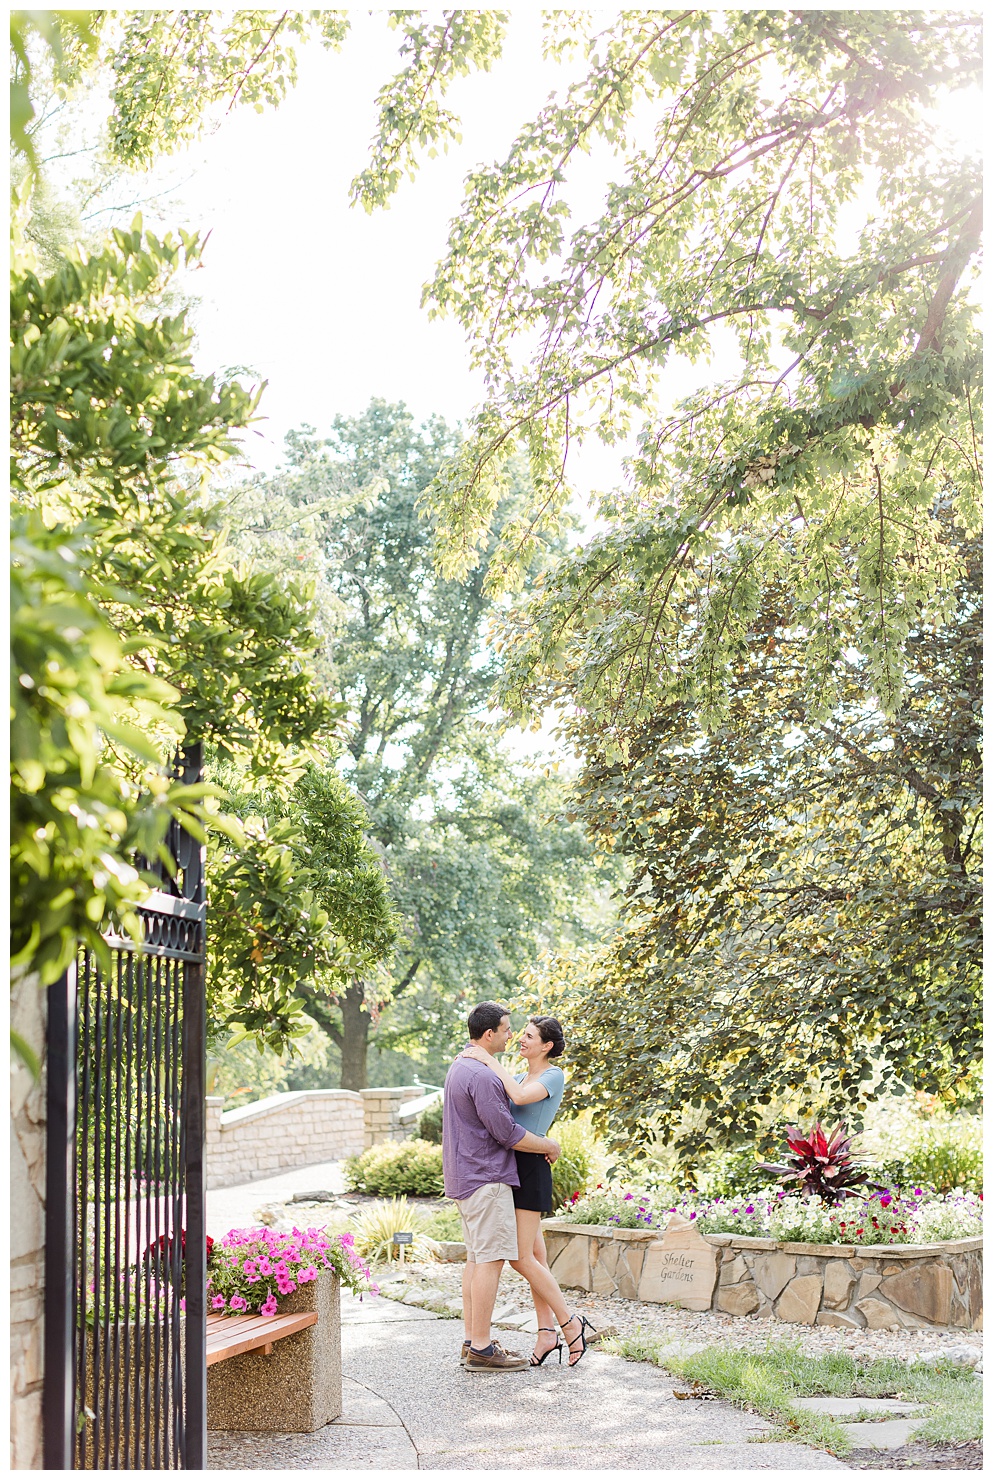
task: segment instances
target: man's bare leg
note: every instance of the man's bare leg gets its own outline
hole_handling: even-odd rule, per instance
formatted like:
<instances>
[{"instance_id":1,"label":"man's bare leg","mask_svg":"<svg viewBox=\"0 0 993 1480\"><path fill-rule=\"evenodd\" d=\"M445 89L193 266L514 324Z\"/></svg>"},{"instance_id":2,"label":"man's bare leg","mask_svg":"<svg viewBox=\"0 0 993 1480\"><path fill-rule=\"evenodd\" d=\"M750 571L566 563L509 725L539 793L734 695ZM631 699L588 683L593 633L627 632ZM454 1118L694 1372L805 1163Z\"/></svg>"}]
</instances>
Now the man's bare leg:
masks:
<instances>
[{"instance_id":1,"label":"man's bare leg","mask_svg":"<svg viewBox=\"0 0 993 1480\"><path fill-rule=\"evenodd\" d=\"M474 1261L467 1260L463 1273L462 1282L463 1315L465 1340L472 1342L472 1286L473 1276L476 1266Z\"/></svg>"},{"instance_id":2,"label":"man's bare leg","mask_svg":"<svg viewBox=\"0 0 993 1480\"><path fill-rule=\"evenodd\" d=\"M490 1344L490 1326L504 1259L476 1262L471 1283L471 1311L472 1315L471 1340L473 1348L481 1351Z\"/></svg>"}]
</instances>

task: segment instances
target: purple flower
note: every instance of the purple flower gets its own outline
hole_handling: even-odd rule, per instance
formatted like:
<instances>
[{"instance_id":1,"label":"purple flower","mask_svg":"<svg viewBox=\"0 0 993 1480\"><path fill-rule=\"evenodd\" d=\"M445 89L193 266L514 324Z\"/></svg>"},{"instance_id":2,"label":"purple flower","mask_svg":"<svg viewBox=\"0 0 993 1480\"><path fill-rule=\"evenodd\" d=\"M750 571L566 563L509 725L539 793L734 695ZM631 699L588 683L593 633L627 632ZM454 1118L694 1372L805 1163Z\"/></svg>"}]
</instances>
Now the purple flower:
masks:
<instances>
[{"instance_id":1,"label":"purple flower","mask_svg":"<svg viewBox=\"0 0 993 1480\"><path fill-rule=\"evenodd\" d=\"M628 1194L625 1194L624 1201L633 1200L634 1196L630 1191Z\"/></svg>"},{"instance_id":2,"label":"purple flower","mask_svg":"<svg viewBox=\"0 0 993 1480\"><path fill-rule=\"evenodd\" d=\"M750 1204L745 1209L745 1214L752 1214L755 1210L754 1205Z\"/></svg>"}]
</instances>

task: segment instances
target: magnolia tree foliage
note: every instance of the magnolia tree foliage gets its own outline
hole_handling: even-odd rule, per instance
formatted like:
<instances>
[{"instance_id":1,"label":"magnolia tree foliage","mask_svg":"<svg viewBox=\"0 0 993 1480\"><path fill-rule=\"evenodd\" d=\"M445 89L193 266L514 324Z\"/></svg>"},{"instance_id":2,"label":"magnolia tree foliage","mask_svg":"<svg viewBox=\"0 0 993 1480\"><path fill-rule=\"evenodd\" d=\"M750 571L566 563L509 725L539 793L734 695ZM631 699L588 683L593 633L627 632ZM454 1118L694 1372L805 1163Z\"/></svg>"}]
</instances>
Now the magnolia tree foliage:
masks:
<instances>
[{"instance_id":1,"label":"magnolia tree foliage","mask_svg":"<svg viewBox=\"0 0 993 1480\"><path fill-rule=\"evenodd\" d=\"M144 538L146 521L156 542L155 495L173 464L181 458L204 464L231 451L230 432L250 417L254 398L237 386L220 387L191 373L188 334L180 321L142 312L182 256L195 257L196 243L144 240L139 229L117 235L98 256L67 260L53 275L39 278L27 263L14 264L11 301L11 479L18 504L13 552L13 689L14 889L12 908L14 961L37 969L49 981L63 969L80 939L99 949L100 928L116 910L134 927L128 906L145 891L130 860L133 845L154 858L169 818L179 807L193 828L205 793L167 784L157 771L185 734L178 690L152 662L134 662L134 635L113 622L112 611L135 613L137 594L101 558ZM147 563L162 582L163 541Z\"/></svg>"}]
</instances>

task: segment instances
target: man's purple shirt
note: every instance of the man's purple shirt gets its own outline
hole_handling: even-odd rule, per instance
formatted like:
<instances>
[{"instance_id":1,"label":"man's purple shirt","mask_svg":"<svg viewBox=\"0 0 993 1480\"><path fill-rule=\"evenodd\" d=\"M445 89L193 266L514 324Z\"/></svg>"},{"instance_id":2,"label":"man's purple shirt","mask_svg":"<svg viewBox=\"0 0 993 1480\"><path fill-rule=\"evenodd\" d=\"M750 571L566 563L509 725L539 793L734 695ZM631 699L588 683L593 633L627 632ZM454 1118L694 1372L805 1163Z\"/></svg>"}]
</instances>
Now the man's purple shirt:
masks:
<instances>
[{"instance_id":1,"label":"man's purple shirt","mask_svg":"<svg viewBox=\"0 0 993 1480\"><path fill-rule=\"evenodd\" d=\"M445 1194L452 1199L463 1200L485 1185L503 1183L513 1187L520 1185L513 1148L524 1136L525 1130L510 1114L507 1094L499 1077L489 1068L475 1060L460 1058L454 1061L446 1076L443 1105L443 1161Z\"/></svg>"}]
</instances>

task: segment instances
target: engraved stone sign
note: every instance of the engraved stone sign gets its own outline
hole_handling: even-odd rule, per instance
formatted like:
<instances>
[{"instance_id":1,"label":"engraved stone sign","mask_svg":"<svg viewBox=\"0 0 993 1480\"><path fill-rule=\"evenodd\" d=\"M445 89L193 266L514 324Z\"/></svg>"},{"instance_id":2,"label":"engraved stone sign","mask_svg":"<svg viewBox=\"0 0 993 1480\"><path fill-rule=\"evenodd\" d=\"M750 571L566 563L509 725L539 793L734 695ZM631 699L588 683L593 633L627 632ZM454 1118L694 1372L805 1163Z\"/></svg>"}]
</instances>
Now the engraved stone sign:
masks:
<instances>
[{"instance_id":1,"label":"engraved stone sign","mask_svg":"<svg viewBox=\"0 0 993 1480\"><path fill-rule=\"evenodd\" d=\"M673 1214L661 1240L648 1245L637 1296L643 1301L670 1302L690 1310L709 1310L711 1306L717 1274L719 1251L702 1237L692 1223Z\"/></svg>"}]
</instances>

